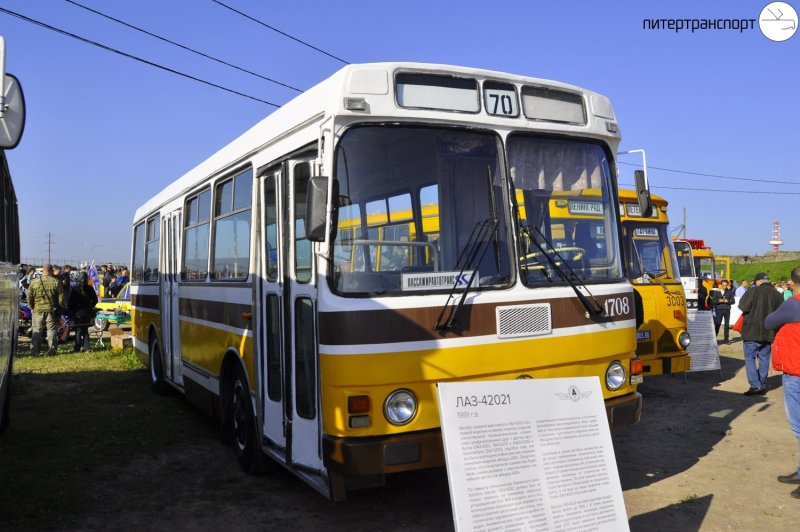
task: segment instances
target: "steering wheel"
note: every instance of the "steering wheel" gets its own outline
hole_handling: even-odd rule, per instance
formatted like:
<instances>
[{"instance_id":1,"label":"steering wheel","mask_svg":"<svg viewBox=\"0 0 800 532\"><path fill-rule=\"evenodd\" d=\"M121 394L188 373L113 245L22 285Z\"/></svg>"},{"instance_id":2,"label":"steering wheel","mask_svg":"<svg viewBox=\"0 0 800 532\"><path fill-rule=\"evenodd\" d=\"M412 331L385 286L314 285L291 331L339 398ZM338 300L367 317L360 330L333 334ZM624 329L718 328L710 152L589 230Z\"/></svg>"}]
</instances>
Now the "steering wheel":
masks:
<instances>
[{"instance_id":1,"label":"steering wheel","mask_svg":"<svg viewBox=\"0 0 800 532\"><path fill-rule=\"evenodd\" d=\"M555 249L562 258L565 253L574 253L573 257L564 257L568 260L575 261L582 259L587 252L584 248L576 246L569 246ZM521 257L520 260L521 265L528 267L538 265L542 253L537 251L538 252L532 252Z\"/></svg>"}]
</instances>

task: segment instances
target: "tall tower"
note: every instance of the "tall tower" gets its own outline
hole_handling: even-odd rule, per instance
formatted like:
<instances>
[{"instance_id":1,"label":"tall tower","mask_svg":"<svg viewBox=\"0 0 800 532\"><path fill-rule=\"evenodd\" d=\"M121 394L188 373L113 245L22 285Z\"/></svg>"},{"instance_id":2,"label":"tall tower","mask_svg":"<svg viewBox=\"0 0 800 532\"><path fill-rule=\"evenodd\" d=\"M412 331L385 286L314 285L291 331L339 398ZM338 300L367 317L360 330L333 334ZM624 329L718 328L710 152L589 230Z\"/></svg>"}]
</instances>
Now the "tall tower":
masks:
<instances>
[{"instance_id":1,"label":"tall tower","mask_svg":"<svg viewBox=\"0 0 800 532\"><path fill-rule=\"evenodd\" d=\"M770 245L773 246L773 251L778 254L779 251L779 247L784 244L780 236L780 221L776 219L773 223L773 233L772 238L769 242Z\"/></svg>"}]
</instances>

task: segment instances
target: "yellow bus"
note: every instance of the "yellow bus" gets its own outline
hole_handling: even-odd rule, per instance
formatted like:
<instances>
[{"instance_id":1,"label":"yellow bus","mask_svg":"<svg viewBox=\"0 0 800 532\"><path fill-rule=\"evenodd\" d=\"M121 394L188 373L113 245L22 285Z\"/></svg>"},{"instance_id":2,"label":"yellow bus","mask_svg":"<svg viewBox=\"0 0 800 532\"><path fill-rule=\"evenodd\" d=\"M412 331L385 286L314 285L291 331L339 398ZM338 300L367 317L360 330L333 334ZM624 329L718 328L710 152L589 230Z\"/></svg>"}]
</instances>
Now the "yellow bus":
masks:
<instances>
[{"instance_id":1,"label":"yellow bus","mask_svg":"<svg viewBox=\"0 0 800 532\"><path fill-rule=\"evenodd\" d=\"M651 195L653 206L651 217L643 217L637 201L636 191L620 189L620 197L623 232L623 249L627 265L628 277L641 299L644 321L637 331L637 354L644 363L644 376L683 372L689 369L690 357L686 350L691 340L687 327L687 310L677 257L668 231L667 201L656 195Z\"/></svg>"},{"instance_id":2,"label":"yellow bus","mask_svg":"<svg viewBox=\"0 0 800 532\"><path fill-rule=\"evenodd\" d=\"M615 153L621 139L611 102L602 95L563 83L472 68L411 63L351 64L292 100L140 206L133 217L132 330L135 352L147 365L154 390L175 389L219 419L242 467L250 472L278 463L333 500L343 500L348 489L382 484L387 474L444 465L436 392L437 382L580 376L596 376L601 382L610 427L635 424L641 416L640 363L636 357L634 298L621 256ZM559 230L547 209L552 196L590 191L603 210L598 221L607 238L579 276L571 274L582 258L555 256Z\"/></svg>"},{"instance_id":3,"label":"yellow bus","mask_svg":"<svg viewBox=\"0 0 800 532\"><path fill-rule=\"evenodd\" d=\"M619 189L620 214L622 225L622 248L625 259L627 276L636 291L637 302L642 311L641 324L636 332L637 354L643 365L643 376L688 371L690 359L686 349L690 342L687 324L686 305L676 257L668 231L667 202L661 197L652 195L652 216L642 217L636 191ZM581 276L592 267L591 259L605 250L606 232L601 215L603 210L598 191L586 190L579 195L557 194L550 201L550 213L557 251L562 256L577 256L576 275Z\"/></svg>"}]
</instances>

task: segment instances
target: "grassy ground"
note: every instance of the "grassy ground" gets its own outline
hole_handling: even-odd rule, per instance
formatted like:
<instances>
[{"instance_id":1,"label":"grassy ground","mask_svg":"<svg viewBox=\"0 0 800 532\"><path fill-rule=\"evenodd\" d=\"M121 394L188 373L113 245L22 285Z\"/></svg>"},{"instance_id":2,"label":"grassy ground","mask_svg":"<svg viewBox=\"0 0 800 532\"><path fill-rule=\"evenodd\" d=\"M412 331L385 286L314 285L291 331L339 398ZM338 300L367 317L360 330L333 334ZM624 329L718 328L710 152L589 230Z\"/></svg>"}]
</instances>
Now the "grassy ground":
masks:
<instances>
[{"instance_id":1,"label":"grassy ground","mask_svg":"<svg viewBox=\"0 0 800 532\"><path fill-rule=\"evenodd\" d=\"M800 265L800 263L793 261L785 261L781 262L768 262L748 264L731 264L732 277L739 283L743 278L752 281L757 273L762 272L768 273L773 283L779 281L785 281L790 279L791 270Z\"/></svg>"},{"instance_id":2,"label":"grassy ground","mask_svg":"<svg viewBox=\"0 0 800 532\"><path fill-rule=\"evenodd\" d=\"M0 439L0 515L3 519L3 529L71 528L70 523L91 511L96 502L91 494L97 485L107 484L116 468L155 450L170 447L177 437L206 439L213 428L208 420L198 423L199 415L178 396L163 398L151 392L146 371L131 351L96 350L88 353L73 353L69 344L61 346L57 355L32 357L24 344L15 362L12 384L11 423L9 430Z\"/></svg>"}]
</instances>

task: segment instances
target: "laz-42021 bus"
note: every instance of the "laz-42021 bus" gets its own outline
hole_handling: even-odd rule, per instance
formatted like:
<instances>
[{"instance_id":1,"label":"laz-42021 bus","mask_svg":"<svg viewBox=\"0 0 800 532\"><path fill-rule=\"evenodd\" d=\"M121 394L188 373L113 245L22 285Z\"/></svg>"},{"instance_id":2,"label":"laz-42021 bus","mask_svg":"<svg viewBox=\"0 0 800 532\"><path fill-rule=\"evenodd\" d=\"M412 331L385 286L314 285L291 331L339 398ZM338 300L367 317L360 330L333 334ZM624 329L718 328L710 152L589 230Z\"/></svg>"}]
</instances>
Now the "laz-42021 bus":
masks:
<instances>
[{"instance_id":1,"label":"laz-42021 bus","mask_svg":"<svg viewBox=\"0 0 800 532\"><path fill-rule=\"evenodd\" d=\"M633 290L625 277L621 254L615 155L620 138L612 105L605 96L563 83L470 68L410 63L352 64L291 101L139 207L133 221L132 327L136 352L149 367L154 388L174 387L220 419L244 469L257 469L277 461L333 500L343 499L348 488L380 484L386 474L444 465L436 392L437 382L468 380L595 376L601 381L610 425L615 428L637 423L641 413ZM596 189L606 241L585 269L570 257L558 257L548 205L553 194Z\"/></svg>"}]
</instances>

